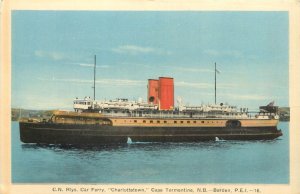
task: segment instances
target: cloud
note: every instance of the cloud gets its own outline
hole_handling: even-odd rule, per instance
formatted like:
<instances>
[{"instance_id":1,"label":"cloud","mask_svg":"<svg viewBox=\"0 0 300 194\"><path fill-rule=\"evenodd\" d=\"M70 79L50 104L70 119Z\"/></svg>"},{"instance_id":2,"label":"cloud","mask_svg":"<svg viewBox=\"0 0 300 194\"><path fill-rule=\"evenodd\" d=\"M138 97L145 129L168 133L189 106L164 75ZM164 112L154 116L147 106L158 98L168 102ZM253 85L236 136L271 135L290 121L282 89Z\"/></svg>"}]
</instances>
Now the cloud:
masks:
<instances>
[{"instance_id":1,"label":"cloud","mask_svg":"<svg viewBox=\"0 0 300 194\"><path fill-rule=\"evenodd\" d=\"M86 67L94 67L94 64L88 64L82 63L80 64L79 65L79 66Z\"/></svg>"},{"instance_id":2,"label":"cloud","mask_svg":"<svg viewBox=\"0 0 300 194\"><path fill-rule=\"evenodd\" d=\"M100 84L104 86L146 86L147 84L147 80L139 80L119 79L97 79L96 82L96 84ZM175 81L175 87L182 87L201 88L213 88L213 84L207 83L186 82L183 81ZM51 78L38 78L39 80L44 81L63 82L68 82L86 84L92 84L93 82L93 80L80 79L69 79L57 78L53 77ZM223 86L219 86L219 88L231 87L230 83L228 86L225 83Z\"/></svg>"},{"instance_id":3,"label":"cloud","mask_svg":"<svg viewBox=\"0 0 300 194\"><path fill-rule=\"evenodd\" d=\"M179 81L181 82L175 82L175 86L184 87L200 88L208 88L212 87L212 84L204 83L198 83Z\"/></svg>"},{"instance_id":4,"label":"cloud","mask_svg":"<svg viewBox=\"0 0 300 194\"><path fill-rule=\"evenodd\" d=\"M92 64L80 63L79 66L84 67L94 67L94 64ZM108 68L111 66L107 65L96 65L97 68Z\"/></svg>"},{"instance_id":5,"label":"cloud","mask_svg":"<svg viewBox=\"0 0 300 194\"><path fill-rule=\"evenodd\" d=\"M266 96L260 95L249 95L233 94L221 94L221 96L225 96L229 97L233 99L248 100L265 100L271 98Z\"/></svg>"},{"instance_id":6,"label":"cloud","mask_svg":"<svg viewBox=\"0 0 300 194\"><path fill-rule=\"evenodd\" d=\"M107 86L123 86L130 87L141 86L146 87L147 85L147 80L141 80L119 79L97 79L95 84L98 84L102 86L102 87ZM176 86L174 87L192 88L201 89L210 89L214 88L214 84L202 82L191 82L179 81L175 81L174 85ZM57 78L53 77L51 78L39 78L37 79L41 81L62 82L67 82L77 84L88 84L92 85L94 80L82 79ZM229 94L224 93L218 95L229 97L233 99L254 100L262 100L267 99L270 97L259 95L253 95ZM238 88L239 86L238 84L226 83L221 83L223 84L218 84L217 88L219 89Z\"/></svg>"},{"instance_id":7,"label":"cloud","mask_svg":"<svg viewBox=\"0 0 300 194\"><path fill-rule=\"evenodd\" d=\"M65 55L62 53L57 52L53 51L50 52L46 51L37 50L34 52L35 56L42 58L49 58L56 61L59 60L61 60L65 58Z\"/></svg>"},{"instance_id":8,"label":"cloud","mask_svg":"<svg viewBox=\"0 0 300 194\"><path fill-rule=\"evenodd\" d=\"M220 54L220 52L215 50L209 49L205 50L204 49L203 53L208 55L215 56L219 56Z\"/></svg>"},{"instance_id":9,"label":"cloud","mask_svg":"<svg viewBox=\"0 0 300 194\"><path fill-rule=\"evenodd\" d=\"M137 68L143 67L147 68L156 67L155 65L157 64L153 65L149 64L136 63L128 62L121 62L120 64L124 66L137 66Z\"/></svg>"},{"instance_id":10,"label":"cloud","mask_svg":"<svg viewBox=\"0 0 300 194\"><path fill-rule=\"evenodd\" d=\"M204 54L209 55L215 57L219 57L224 56L236 58L242 58L244 56L242 52L237 50L224 50L220 51L212 49L207 49L203 51Z\"/></svg>"},{"instance_id":11,"label":"cloud","mask_svg":"<svg viewBox=\"0 0 300 194\"><path fill-rule=\"evenodd\" d=\"M190 68L180 67L175 67L173 68L180 71L193 72L215 72L213 70L209 69L194 68Z\"/></svg>"},{"instance_id":12,"label":"cloud","mask_svg":"<svg viewBox=\"0 0 300 194\"><path fill-rule=\"evenodd\" d=\"M178 81L180 82L175 81L175 86L183 87L200 88L213 88L214 86L214 84L208 83L190 82ZM223 88L231 88L239 86L236 84L232 84L228 83L229 84L224 83L222 84L218 84L218 89Z\"/></svg>"},{"instance_id":13,"label":"cloud","mask_svg":"<svg viewBox=\"0 0 300 194\"><path fill-rule=\"evenodd\" d=\"M105 86L146 86L146 81L135 80L121 79L98 79L97 81L96 79L96 84L101 84ZM64 82L68 82L86 84L92 84L93 82L93 80L75 79L67 79L55 78L53 77L52 79L38 78L39 80L44 81Z\"/></svg>"},{"instance_id":14,"label":"cloud","mask_svg":"<svg viewBox=\"0 0 300 194\"><path fill-rule=\"evenodd\" d=\"M124 54L136 55L141 54L150 54L165 55L169 55L172 53L168 51L164 51L163 49L159 49L150 47L143 47L135 45L122 45L115 48L113 48L112 51L117 53Z\"/></svg>"}]
</instances>

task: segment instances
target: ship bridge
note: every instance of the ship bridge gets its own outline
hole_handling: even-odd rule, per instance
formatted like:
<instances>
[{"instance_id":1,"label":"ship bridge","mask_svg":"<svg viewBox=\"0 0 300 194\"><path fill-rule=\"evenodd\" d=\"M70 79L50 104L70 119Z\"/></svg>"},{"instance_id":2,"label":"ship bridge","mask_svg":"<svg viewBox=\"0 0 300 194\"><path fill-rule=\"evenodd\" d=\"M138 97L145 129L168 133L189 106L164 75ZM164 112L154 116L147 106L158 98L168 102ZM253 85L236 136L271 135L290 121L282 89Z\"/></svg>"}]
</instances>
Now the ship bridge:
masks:
<instances>
[{"instance_id":1,"label":"ship bridge","mask_svg":"<svg viewBox=\"0 0 300 194\"><path fill-rule=\"evenodd\" d=\"M84 99L80 99L76 98L73 102L73 107L76 112L81 112L86 110L90 110L93 109L94 105L93 107L94 102L93 104L94 101L89 97L85 97Z\"/></svg>"}]
</instances>

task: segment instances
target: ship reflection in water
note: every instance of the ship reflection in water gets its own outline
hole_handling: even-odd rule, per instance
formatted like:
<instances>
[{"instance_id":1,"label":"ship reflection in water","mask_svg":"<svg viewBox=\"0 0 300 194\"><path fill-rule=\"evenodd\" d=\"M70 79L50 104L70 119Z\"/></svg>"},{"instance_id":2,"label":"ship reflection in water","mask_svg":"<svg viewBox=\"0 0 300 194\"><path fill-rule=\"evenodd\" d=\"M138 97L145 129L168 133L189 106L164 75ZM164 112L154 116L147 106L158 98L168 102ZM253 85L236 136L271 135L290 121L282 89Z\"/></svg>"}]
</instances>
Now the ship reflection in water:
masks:
<instances>
[{"instance_id":1,"label":"ship reflection in water","mask_svg":"<svg viewBox=\"0 0 300 194\"><path fill-rule=\"evenodd\" d=\"M271 140L252 140L246 141L222 140L216 139L215 141L195 142L184 142L180 143L168 142L132 142L129 137L129 141L125 144L118 144L96 145L69 145L47 144L21 144L23 150L30 149L45 149L57 151L58 150L90 151L95 151L99 152L104 151L129 151L129 149L144 149L148 151L160 149L160 150L165 149L176 149L176 147L184 148L185 147L190 148L194 147L198 149L206 149L211 150L209 149L219 148L230 149L230 147L237 145L253 144L257 143L272 144L282 140L280 138Z\"/></svg>"},{"instance_id":2,"label":"ship reflection in water","mask_svg":"<svg viewBox=\"0 0 300 194\"><path fill-rule=\"evenodd\" d=\"M273 140L239 141L235 140L223 141L189 142L180 142L176 143L168 142L129 142L119 145L81 146L44 145L34 144L23 144L19 139L19 127L17 122L12 122L12 177L13 183L102 183L215 183L250 183L285 184L289 183L289 122L280 122L278 126L282 130L285 135Z\"/></svg>"}]
</instances>

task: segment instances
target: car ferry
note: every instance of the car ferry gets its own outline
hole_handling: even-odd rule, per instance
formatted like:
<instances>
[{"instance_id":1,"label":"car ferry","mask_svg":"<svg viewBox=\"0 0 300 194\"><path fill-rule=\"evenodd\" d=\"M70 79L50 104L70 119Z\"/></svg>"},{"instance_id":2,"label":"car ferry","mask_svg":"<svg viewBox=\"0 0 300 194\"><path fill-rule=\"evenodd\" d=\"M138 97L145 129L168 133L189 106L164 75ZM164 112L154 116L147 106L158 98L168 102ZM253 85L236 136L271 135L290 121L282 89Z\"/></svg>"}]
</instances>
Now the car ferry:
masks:
<instances>
[{"instance_id":1,"label":"car ferry","mask_svg":"<svg viewBox=\"0 0 300 194\"><path fill-rule=\"evenodd\" d=\"M223 103L217 104L215 95L215 103L210 105L190 106L185 106L179 98L177 107L174 103L174 79L170 77L159 77L159 79L148 79L148 96L147 103L141 100L135 101L130 101L127 99L120 99L104 101L95 101L95 72L94 74L94 99L87 97L80 99L76 98L73 103L74 111L55 111L50 119L46 120L21 119L19 123L20 127L20 137L22 142L27 143L62 144L76 144L80 145L99 144L113 144L126 143L130 138L132 142L182 142L205 141L220 139L225 140L265 140L277 138L283 134L277 127L279 121L278 106L274 106L274 102L270 103L266 106L261 106L256 113L248 111L248 108L241 108ZM96 62L93 70L96 71ZM215 93L216 91L216 81L215 83Z\"/></svg>"},{"instance_id":2,"label":"car ferry","mask_svg":"<svg viewBox=\"0 0 300 194\"><path fill-rule=\"evenodd\" d=\"M20 133L21 141L25 143L68 144L105 144L126 143L129 138L134 142L181 142L204 141L220 139L225 140L261 140L274 139L282 135L282 131L277 129L277 125L279 120L278 111L278 107L271 103L266 106L261 106L258 113L249 112L246 108L237 109L237 107L225 104L214 105L186 106L181 105L171 110L160 110L157 105L141 102L129 101L126 99L120 99L109 101L96 102L87 97L83 99L75 99L73 105L75 111L55 111L50 119L40 121L28 119L24 119L20 121Z\"/></svg>"}]
</instances>

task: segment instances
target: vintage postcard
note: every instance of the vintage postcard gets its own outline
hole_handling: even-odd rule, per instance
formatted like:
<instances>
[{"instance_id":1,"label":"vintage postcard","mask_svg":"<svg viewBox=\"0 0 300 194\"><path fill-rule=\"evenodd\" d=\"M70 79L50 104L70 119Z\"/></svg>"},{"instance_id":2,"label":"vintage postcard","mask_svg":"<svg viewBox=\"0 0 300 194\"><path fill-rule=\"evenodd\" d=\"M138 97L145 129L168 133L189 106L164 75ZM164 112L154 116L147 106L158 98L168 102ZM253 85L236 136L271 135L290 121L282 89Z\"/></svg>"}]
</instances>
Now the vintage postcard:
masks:
<instances>
[{"instance_id":1,"label":"vintage postcard","mask_svg":"<svg viewBox=\"0 0 300 194\"><path fill-rule=\"evenodd\" d=\"M300 111L299 94L300 30L299 26L300 4L296 1L267 1L249 3L245 1L185 1L72 1L25 1L13 0L9 2L4 0L1 6L1 193L8 194L107 193L202 193L206 194L229 193L237 194L300 193L299 174L299 124L297 120Z\"/></svg>"}]
</instances>

